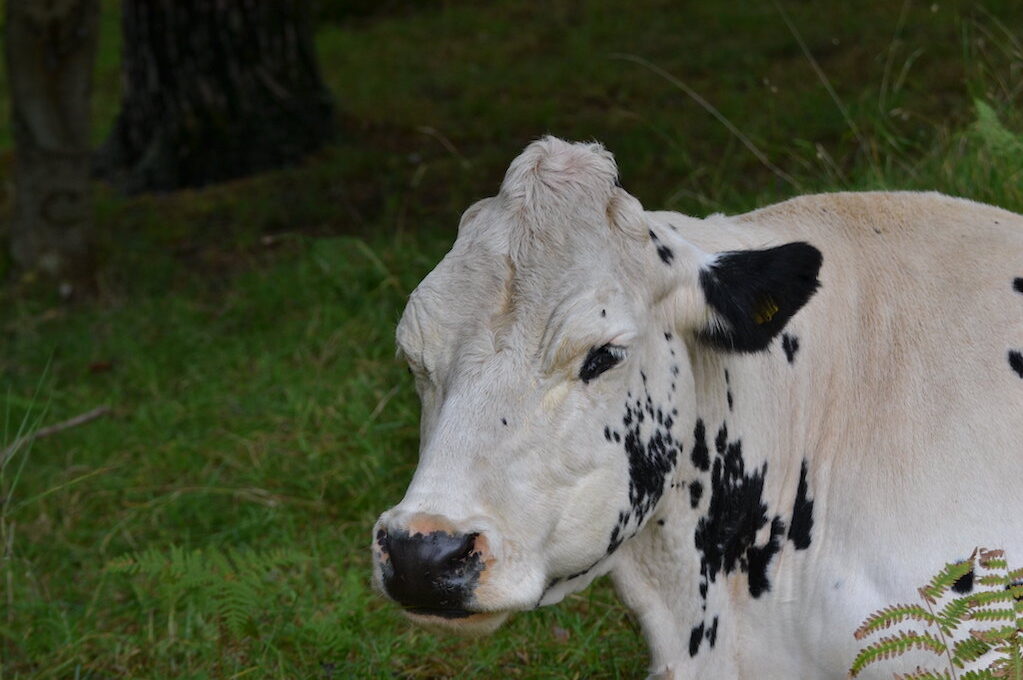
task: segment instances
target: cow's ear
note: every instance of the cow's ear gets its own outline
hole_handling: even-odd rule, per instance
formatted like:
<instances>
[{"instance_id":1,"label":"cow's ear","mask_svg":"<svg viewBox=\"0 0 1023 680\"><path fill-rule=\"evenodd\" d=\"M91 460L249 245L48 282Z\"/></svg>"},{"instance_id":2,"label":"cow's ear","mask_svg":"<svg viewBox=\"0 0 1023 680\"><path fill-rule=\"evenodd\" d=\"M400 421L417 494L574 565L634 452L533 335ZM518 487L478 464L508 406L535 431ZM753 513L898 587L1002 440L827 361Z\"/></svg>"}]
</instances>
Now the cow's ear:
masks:
<instances>
[{"instance_id":1,"label":"cow's ear","mask_svg":"<svg viewBox=\"0 0 1023 680\"><path fill-rule=\"evenodd\" d=\"M699 271L699 283L710 310L708 326L698 331L699 338L708 344L726 350L740 352L754 352L764 350L798 310L808 301L820 285L818 274L823 260L819 250L804 242L795 242L763 250L732 251L719 253Z\"/></svg>"}]
</instances>

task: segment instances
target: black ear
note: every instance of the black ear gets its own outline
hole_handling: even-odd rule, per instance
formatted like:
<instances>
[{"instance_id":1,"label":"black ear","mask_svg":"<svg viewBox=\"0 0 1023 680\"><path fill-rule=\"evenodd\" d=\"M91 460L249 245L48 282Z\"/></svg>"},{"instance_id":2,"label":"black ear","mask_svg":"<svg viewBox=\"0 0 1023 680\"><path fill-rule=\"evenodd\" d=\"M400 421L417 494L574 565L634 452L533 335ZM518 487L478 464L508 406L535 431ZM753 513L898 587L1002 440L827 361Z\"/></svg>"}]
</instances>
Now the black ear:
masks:
<instances>
[{"instance_id":1,"label":"black ear","mask_svg":"<svg viewBox=\"0 0 1023 680\"><path fill-rule=\"evenodd\" d=\"M716 323L700 332L700 338L709 344L722 349L740 352L754 352L764 350L798 310L808 301L820 285L817 276L822 263L821 252L806 242L796 242L764 250L736 251L720 253L712 265L700 272L700 283L708 303L717 317Z\"/></svg>"}]
</instances>

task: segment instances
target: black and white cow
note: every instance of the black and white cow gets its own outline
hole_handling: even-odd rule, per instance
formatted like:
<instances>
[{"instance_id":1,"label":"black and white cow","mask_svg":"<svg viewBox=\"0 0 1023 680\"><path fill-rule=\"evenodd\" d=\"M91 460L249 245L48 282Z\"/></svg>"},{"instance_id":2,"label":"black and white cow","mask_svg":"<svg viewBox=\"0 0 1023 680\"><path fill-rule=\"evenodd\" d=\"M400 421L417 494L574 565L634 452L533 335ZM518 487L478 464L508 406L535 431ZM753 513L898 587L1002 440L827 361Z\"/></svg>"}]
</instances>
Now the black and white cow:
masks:
<instances>
[{"instance_id":1,"label":"black and white cow","mask_svg":"<svg viewBox=\"0 0 1023 680\"><path fill-rule=\"evenodd\" d=\"M1023 217L989 206L932 193L847 193L802 197L737 217L714 215L702 220L668 212L648 212L619 185L614 158L598 144L571 144L549 137L533 143L510 165L499 194L467 209L452 250L412 294L397 331L398 348L414 373L422 407L420 463L404 499L381 516L374 530L374 582L415 621L464 632L490 632L512 612L554 603L610 571L622 600L636 613L652 651L652 674L667 678L843 678L858 646L851 633L865 616L891 602L908 600L944 563L968 556L976 545L999 546L1023 558Z\"/></svg>"}]
</instances>

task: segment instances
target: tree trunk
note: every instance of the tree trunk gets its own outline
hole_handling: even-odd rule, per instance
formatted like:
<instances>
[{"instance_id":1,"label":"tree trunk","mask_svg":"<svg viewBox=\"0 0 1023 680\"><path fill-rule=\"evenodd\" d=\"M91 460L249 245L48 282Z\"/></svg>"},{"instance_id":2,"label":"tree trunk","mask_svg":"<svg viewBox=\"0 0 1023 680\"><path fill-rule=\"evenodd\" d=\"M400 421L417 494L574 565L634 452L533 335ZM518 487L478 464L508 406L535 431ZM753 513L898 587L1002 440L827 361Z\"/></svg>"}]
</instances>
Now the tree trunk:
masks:
<instances>
[{"instance_id":1,"label":"tree trunk","mask_svg":"<svg viewBox=\"0 0 1023 680\"><path fill-rule=\"evenodd\" d=\"M89 173L90 96L92 72L98 38L99 0L7 0L6 60L10 92L15 153L14 176L15 185L14 206L10 230L10 250L15 265L26 271L39 271L66 284L87 275L91 267L89 247L92 217L92 203Z\"/></svg>"},{"instance_id":2,"label":"tree trunk","mask_svg":"<svg viewBox=\"0 0 1023 680\"><path fill-rule=\"evenodd\" d=\"M334 128L332 100L320 77L311 40L311 29L301 0L123 0L123 105L114 129L97 157L95 170L129 193L199 186L282 166L316 150L332 137Z\"/></svg>"}]
</instances>

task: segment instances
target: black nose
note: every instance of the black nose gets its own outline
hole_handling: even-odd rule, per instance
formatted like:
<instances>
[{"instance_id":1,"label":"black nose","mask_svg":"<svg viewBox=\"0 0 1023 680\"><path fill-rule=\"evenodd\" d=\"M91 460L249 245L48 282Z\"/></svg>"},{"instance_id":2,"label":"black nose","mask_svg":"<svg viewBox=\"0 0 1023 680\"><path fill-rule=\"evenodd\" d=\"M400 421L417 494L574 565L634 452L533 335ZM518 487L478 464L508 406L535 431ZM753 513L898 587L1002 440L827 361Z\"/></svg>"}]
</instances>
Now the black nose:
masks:
<instances>
[{"instance_id":1,"label":"black nose","mask_svg":"<svg viewBox=\"0 0 1023 680\"><path fill-rule=\"evenodd\" d=\"M401 530L379 533L378 542L381 549L381 566L384 586L389 596L414 613L429 614L451 618L465 617L471 614L466 608L483 567L479 552L475 551L474 546L478 533L452 534L443 531L410 534Z\"/></svg>"}]
</instances>

